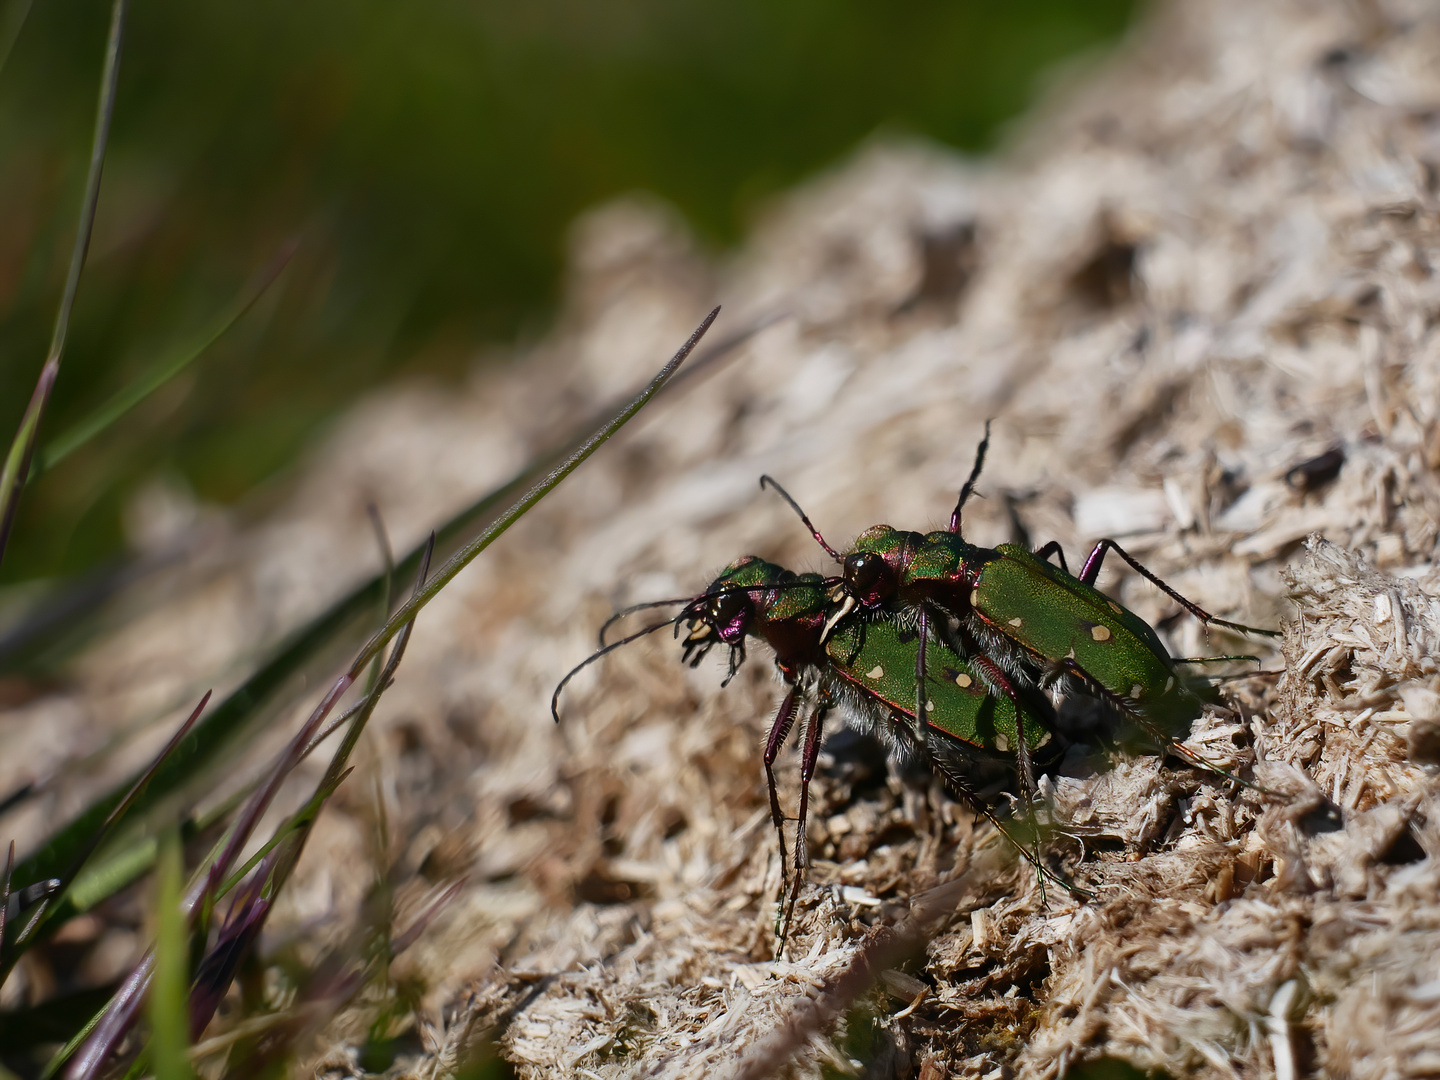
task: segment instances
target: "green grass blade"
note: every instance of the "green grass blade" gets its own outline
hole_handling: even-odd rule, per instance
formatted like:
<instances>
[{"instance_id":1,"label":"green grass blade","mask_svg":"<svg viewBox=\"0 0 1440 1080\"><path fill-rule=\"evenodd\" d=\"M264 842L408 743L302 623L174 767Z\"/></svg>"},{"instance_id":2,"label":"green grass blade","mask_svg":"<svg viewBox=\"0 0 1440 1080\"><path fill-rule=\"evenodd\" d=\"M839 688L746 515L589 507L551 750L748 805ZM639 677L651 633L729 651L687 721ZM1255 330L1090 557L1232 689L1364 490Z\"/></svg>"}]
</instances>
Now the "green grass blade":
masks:
<instances>
[{"instance_id":1,"label":"green grass blade","mask_svg":"<svg viewBox=\"0 0 1440 1080\"><path fill-rule=\"evenodd\" d=\"M8 853L3 878L0 882L0 951L3 951L9 901L11 890L12 875L14 866L15 846L13 839L8 846Z\"/></svg>"},{"instance_id":2,"label":"green grass blade","mask_svg":"<svg viewBox=\"0 0 1440 1080\"><path fill-rule=\"evenodd\" d=\"M265 858L284 840L302 830L307 833L325 803L352 770L343 770L333 783L322 782L307 802L278 825L270 839L215 889L215 900L223 898L241 882ZM373 709L371 698L367 696L366 707L359 715L361 719L367 719ZM378 695L373 695L374 703L378 703Z\"/></svg>"},{"instance_id":3,"label":"green grass blade","mask_svg":"<svg viewBox=\"0 0 1440 1080\"><path fill-rule=\"evenodd\" d=\"M535 485L477 537L452 556L417 594L399 608L386 625L362 649L351 668L351 675L356 678L391 638L480 553L543 498L641 410L665 384L698 344L719 313L718 305L709 314L675 355L637 396L611 420L599 429Z\"/></svg>"},{"instance_id":4,"label":"green grass blade","mask_svg":"<svg viewBox=\"0 0 1440 1080\"><path fill-rule=\"evenodd\" d=\"M383 627L388 617L394 585L395 565L392 548L378 507L373 501L367 504L367 512L376 536L377 545L380 551L385 572L385 585L378 609L378 623ZM380 656L376 656L372 663L365 690L367 695L373 691L380 676L381 666Z\"/></svg>"},{"instance_id":5,"label":"green grass blade","mask_svg":"<svg viewBox=\"0 0 1440 1080\"><path fill-rule=\"evenodd\" d=\"M278 654L204 717L157 770L143 793L135 799L125 817L146 811L162 799L197 781L207 768L221 760L258 712L299 672L358 617L372 613L378 588L359 590L297 633ZM84 850L134 784L128 782L101 797L55 833L41 847L16 865L15 880L22 884L59 875ZM66 896L54 909L49 920L52 926L76 912Z\"/></svg>"},{"instance_id":6,"label":"green grass blade","mask_svg":"<svg viewBox=\"0 0 1440 1080\"><path fill-rule=\"evenodd\" d=\"M113 112L127 0L114 0L97 107L97 116L79 222L49 351L30 403L0 471L0 556L2 560L34 452L43 415L58 374L80 275L85 262L92 233L101 177Z\"/></svg>"},{"instance_id":7,"label":"green grass blade","mask_svg":"<svg viewBox=\"0 0 1440 1080\"><path fill-rule=\"evenodd\" d=\"M296 244L287 245L265 269L257 282L186 349L157 365L85 418L49 442L36 456L28 480L33 482L41 473L57 464L100 434L153 393L180 374L202 355L257 303L279 276L295 253Z\"/></svg>"},{"instance_id":8,"label":"green grass blade","mask_svg":"<svg viewBox=\"0 0 1440 1080\"><path fill-rule=\"evenodd\" d=\"M115 825L144 793L156 774L175 751L182 745L212 696L207 692L199 703L147 769L134 782L83 844L74 852L68 866L58 876L59 890L64 891L74 882L87 861L112 833ZM48 899L41 902L20 933L15 935L8 951L0 950L0 982L8 974L20 953L31 941L47 914L53 916ZM78 899L69 899L68 911L83 910Z\"/></svg>"},{"instance_id":9,"label":"green grass blade","mask_svg":"<svg viewBox=\"0 0 1440 1080\"><path fill-rule=\"evenodd\" d=\"M643 391L520 498L505 514L446 563L447 580L560 482L649 401L694 348L719 311L715 310L671 361ZM151 976L155 954L129 976L83 1040L74 1040L52 1061L48 1071L53 1071L73 1052L65 1075L90 1079L122 1034ZM326 795L343 779L345 763L372 708L389 683L402 656L416 612L435 591L425 577L437 537L433 536L414 557L419 566L415 592L401 611L409 614L392 632L390 625L376 637L399 635L383 672L366 699L320 785ZM229 725L252 712L257 700L239 692L222 704L155 769L142 794L131 803L131 812L194 775L193 762L207 744L209 755L217 751L210 737L225 726L211 727L219 716ZM273 683L282 668L307 661L318 636L328 640L339 622L365 613L381 593L385 581L378 579L347 597L301 633L308 641L287 650L246 685L253 688L260 674ZM26 863L28 874L38 873L44 858L55 859L67 849L79 850L98 826L123 815L113 813L124 794L117 792L95 804L52 839L45 849ZM313 818L307 815L287 838L290 852L282 865L276 865L276 878L283 878L298 857ZM238 821L207 878L229 873L231 853L248 835ZM353 678L347 673L331 689L309 723L318 724ZM385 645L371 642L353 662L351 671L362 672L371 658L378 656ZM481 503L496 503L523 480L519 478ZM181 907L193 910L188 893ZM50 925L59 924L61 912L56 911ZM302 757L313 744L299 746ZM314 736L302 729L304 740Z\"/></svg>"},{"instance_id":10,"label":"green grass blade","mask_svg":"<svg viewBox=\"0 0 1440 1080\"><path fill-rule=\"evenodd\" d=\"M104 601L148 571L133 567L101 575L98 581L77 583L61 590L40 610L0 637L0 670L19 670L62 640L72 641L82 625ZM443 558L493 520L494 511L522 493L526 485L581 444L585 435L620 407L615 401L596 408L574 431L536 454L515 476L462 510L436 530L437 550ZM379 579L372 579L300 628L270 654L276 661L293 645L300 649L307 639L312 652L327 638L311 636L311 631L330 625L331 616L338 617L342 630L332 630L331 637L338 636L365 603L380 606ZM756 334L786 317L784 311L764 316L711 344L673 376L665 388L671 392L710 373L718 364ZM397 574L412 575L420 557L418 546L396 565Z\"/></svg>"},{"instance_id":11,"label":"green grass blade","mask_svg":"<svg viewBox=\"0 0 1440 1080\"><path fill-rule=\"evenodd\" d=\"M149 1010L151 1034L148 1050L155 1080L193 1080L187 1054L189 1041L189 951L186 921L180 910L183 871L181 849L177 832L171 830L162 843L158 869L156 899L157 921L154 973L150 990Z\"/></svg>"},{"instance_id":12,"label":"green grass blade","mask_svg":"<svg viewBox=\"0 0 1440 1080\"><path fill-rule=\"evenodd\" d=\"M47 360L0 472L0 560L3 556L18 507L20 495L33 455L40 424L59 370L58 361Z\"/></svg>"},{"instance_id":13,"label":"green grass blade","mask_svg":"<svg viewBox=\"0 0 1440 1080\"><path fill-rule=\"evenodd\" d=\"M114 0L101 81L91 156L81 205L82 209L65 286L53 331L49 357L58 361L63 354L71 313L92 234L104 161L113 114L124 23L128 0Z\"/></svg>"},{"instance_id":14,"label":"green grass blade","mask_svg":"<svg viewBox=\"0 0 1440 1080\"><path fill-rule=\"evenodd\" d=\"M164 761L128 814L142 813L161 799L194 782L221 760L258 714L297 674L308 669L335 641L373 615L390 575L381 573L356 589L293 634L252 676L194 726L188 738ZM568 459L521 499L526 509L539 499L535 492L542 484L553 486L649 400L697 339L693 337L684 350L642 392L596 432L578 444L570 440L501 487L487 494L436 531L436 547L456 545L524 486L543 465L570 450ZM99 799L52 835L43 846L15 866L15 881L21 885L59 875L88 843L132 785L127 783ZM518 517L513 508L510 522L502 518L461 550L478 552ZM395 565L395 575L416 575L427 545L419 545ZM53 927L77 912L67 895L52 908L48 924ZM393 618L380 633L380 647L402 623ZM421 606L415 602L432 594L426 588L400 611ZM362 670L374 652L368 649L357 662ZM87 891L87 897L92 904L100 898ZM714 319L713 311L702 330ZM122 874L113 881L128 880Z\"/></svg>"},{"instance_id":15,"label":"green grass blade","mask_svg":"<svg viewBox=\"0 0 1440 1080\"><path fill-rule=\"evenodd\" d=\"M61 1044L91 1020L113 994L114 986L103 986L63 993L35 1005L25 1005L0 1013L0 1055L28 1056L43 1044Z\"/></svg>"}]
</instances>

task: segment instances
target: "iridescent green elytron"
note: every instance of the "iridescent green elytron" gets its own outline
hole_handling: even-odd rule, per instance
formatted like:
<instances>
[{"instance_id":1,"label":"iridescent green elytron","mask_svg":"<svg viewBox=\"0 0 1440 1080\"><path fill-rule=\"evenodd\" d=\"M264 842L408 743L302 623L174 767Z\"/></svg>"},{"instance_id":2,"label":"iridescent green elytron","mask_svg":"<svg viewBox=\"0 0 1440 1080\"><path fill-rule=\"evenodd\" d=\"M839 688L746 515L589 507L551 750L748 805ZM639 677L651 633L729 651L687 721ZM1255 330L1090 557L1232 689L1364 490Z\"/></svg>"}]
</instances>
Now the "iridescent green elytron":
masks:
<instances>
[{"instance_id":1,"label":"iridescent green elytron","mask_svg":"<svg viewBox=\"0 0 1440 1080\"><path fill-rule=\"evenodd\" d=\"M987 549L968 544L955 533L939 531L923 535L903 532L882 524L859 536L853 553L845 559L847 588L865 610L911 615L918 609L929 608L937 637L952 648L989 655L1002 664L1021 654L1044 666L1048 677L1072 675L1122 709L1173 735L1198 714L1201 703L1148 623L1083 580L1016 544Z\"/></svg>"},{"instance_id":2,"label":"iridescent green elytron","mask_svg":"<svg viewBox=\"0 0 1440 1080\"><path fill-rule=\"evenodd\" d=\"M1035 752L1051 743L1053 735L1042 704L1020 703L990 693L972 666L951 649L932 644L926 651L927 676L923 695L926 725L933 732L984 751L1010 756L1012 766L1023 728L1028 747ZM852 617L841 621L825 641L831 679L838 679L892 712L891 722L903 720L902 729L908 733L917 729L919 688L917 684L918 635L906 633L890 620L870 621Z\"/></svg>"}]
</instances>

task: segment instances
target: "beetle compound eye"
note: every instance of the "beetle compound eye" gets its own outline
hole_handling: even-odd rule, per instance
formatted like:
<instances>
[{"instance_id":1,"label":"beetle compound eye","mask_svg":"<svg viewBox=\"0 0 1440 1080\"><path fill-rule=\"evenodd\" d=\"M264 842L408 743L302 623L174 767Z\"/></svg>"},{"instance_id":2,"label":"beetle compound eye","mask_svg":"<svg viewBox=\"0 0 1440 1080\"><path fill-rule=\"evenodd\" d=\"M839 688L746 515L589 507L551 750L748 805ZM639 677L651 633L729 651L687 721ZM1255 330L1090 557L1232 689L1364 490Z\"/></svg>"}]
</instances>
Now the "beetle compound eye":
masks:
<instances>
[{"instance_id":1,"label":"beetle compound eye","mask_svg":"<svg viewBox=\"0 0 1440 1080\"><path fill-rule=\"evenodd\" d=\"M883 557L875 553L853 553L844 562L844 578L855 593L866 599L878 599L890 592L889 569Z\"/></svg>"}]
</instances>

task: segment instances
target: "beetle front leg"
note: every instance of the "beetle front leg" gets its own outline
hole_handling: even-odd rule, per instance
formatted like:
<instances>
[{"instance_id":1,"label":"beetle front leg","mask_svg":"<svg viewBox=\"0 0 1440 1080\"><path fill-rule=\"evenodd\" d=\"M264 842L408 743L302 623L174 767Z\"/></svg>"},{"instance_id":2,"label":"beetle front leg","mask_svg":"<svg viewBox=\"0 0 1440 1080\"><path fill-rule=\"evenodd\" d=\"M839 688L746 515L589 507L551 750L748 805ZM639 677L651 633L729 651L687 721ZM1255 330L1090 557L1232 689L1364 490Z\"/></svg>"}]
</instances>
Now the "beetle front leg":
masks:
<instances>
[{"instance_id":1,"label":"beetle front leg","mask_svg":"<svg viewBox=\"0 0 1440 1080\"><path fill-rule=\"evenodd\" d=\"M1243 632L1278 637L1279 631L1257 628L1215 617L1177 592L1127 552L1115 540L1106 538L1099 541L1087 558L1079 577L1080 582L1093 587L1101 568L1105 554L1112 549L1134 570L1179 604L1204 625L1215 624Z\"/></svg>"},{"instance_id":2,"label":"beetle front leg","mask_svg":"<svg viewBox=\"0 0 1440 1080\"><path fill-rule=\"evenodd\" d=\"M1055 881L1078 899L1089 900L1094 899L1094 894L1078 886L1063 875L1057 875L1046 868L1041 857L1039 829L1036 830L1035 847L1033 851L1022 844L985 804L984 800L973 790L964 774L941 755L937 755L934 761L934 768L947 788L977 814L989 821L1001 836L1036 870L1042 901L1045 897L1045 879Z\"/></svg>"},{"instance_id":3,"label":"beetle front leg","mask_svg":"<svg viewBox=\"0 0 1440 1080\"><path fill-rule=\"evenodd\" d=\"M1030 757L1024 720L1024 703L1006 674L997 664L986 655L978 654L971 658L971 663L989 689L1002 694L1016 705L1016 715L1017 745L1015 749L1020 780L1028 804L1033 799L1037 789Z\"/></svg>"},{"instance_id":4,"label":"beetle front leg","mask_svg":"<svg viewBox=\"0 0 1440 1080\"><path fill-rule=\"evenodd\" d=\"M809 791L817 763L824 720L830 708L829 700L827 696L818 703L805 726L801 766L801 781L793 866L793 874L779 938L779 951L783 952L794 908L798 898L808 860L807 829Z\"/></svg>"},{"instance_id":5,"label":"beetle front leg","mask_svg":"<svg viewBox=\"0 0 1440 1080\"><path fill-rule=\"evenodd\" d=\"M926 687L926 681L928 673L927 658L927 643L929 628L929 619L927 609L922 604L918 617L918 641L916 671L916 700L915 735L922 749L928 750L928 729Z\"/></svg>"},{"instance_id":6,"label":"beetle front leg","mask_svg":"<svg viewBox=\"0 0 1440 1080\"><path fill-rule=\"evenodd\" d=\"M783 829L783 817L779 803L776 777L773 768L779 750L784 743L794 722L797 710L799 687L791 687L782 702L768 734L764 758L764 762L772 819L778 835L781 860L782 890L785 884L785 839Z\"/></svg>"}]
</instances>

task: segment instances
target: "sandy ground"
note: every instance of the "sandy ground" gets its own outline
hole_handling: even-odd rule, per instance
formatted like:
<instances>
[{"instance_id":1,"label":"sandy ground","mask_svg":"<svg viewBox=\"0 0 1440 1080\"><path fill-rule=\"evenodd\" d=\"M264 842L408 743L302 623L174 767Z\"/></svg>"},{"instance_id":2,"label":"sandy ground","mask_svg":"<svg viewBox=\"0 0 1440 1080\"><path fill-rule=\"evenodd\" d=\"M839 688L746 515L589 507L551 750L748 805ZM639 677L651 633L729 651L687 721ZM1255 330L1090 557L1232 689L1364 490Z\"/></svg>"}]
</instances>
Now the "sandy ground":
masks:
<instances>
[{"instance_id":1,"label":"sandy ground","mask_svg":"<svg viewBox=\"0 0 1440 1080\"><path fill-rule=\"evenodd\" d=\"M1440 678L1440 579L1432 569L1440 507L1440 200L1440 16L1426 3L1212 2L1165 5L1120 56L1058 85L1000 158L974 165L921 145L878 144L776 205L735 257L710 260L666 210L638 198L601 209L577 225L567 307L553 334L457 388L395 387L356 408L311 458L290 494L259 521L220 528L76 663L67 686L6 711L0 725L31 743L2 778L61 769L64 779L4 823L25 842L143 756L201 688L232 686L268 642L378 565L364 504L378 504L399 548L487 489L593 406L643 381L718 301L717 335L749 334L703 377L666 396L461 577L421 618L409 656L265 941L341 942L383 865L406 912L456 880L461 893L391 971L417 1004L392 1021L407 1047L390 1071L439 1078L490 1046L526 1076L703 1076L828 1069L877 1076L1054 1076L1107 1055L1175 1075L1397 1077L1440 1073ZM823 754L809 838L812 878L786 958L773 956L779 857L766 808L760 746L780 690L762 649L724 691L720 660L687 671L664 634L616 653L573 683L557 728L547 700L611 610L636 601L692 595L741 553L831 573L833 565L757 476L776 475L834 542L880 520L911 529L942 526L988 417L995 441L966 532L977 542L1060 539L1074 563L1099 536L1115 536L1176 588L1217 614L1285 631L1264 665L1284 674L1229 683L1227 705L1198 719L1188 746L1263 784L1263 793L1152 755L1049 785L1054 811L1072 835L1053 854L1096 898L1084 904L1048 888L942 790L842 741ZM1165 631L1177 656L1267 645L1204 632L1118 562L1100 584ZM359 1076L357 1045L378 1009L361 1001L324 1031L320 1069ZM97 948L97 975L137 944L112 932ZM89 759L117 733L139 731L125 755ZM793 801L797 768L785 754L781 790Z\"/></svg>"}]
</instances>

